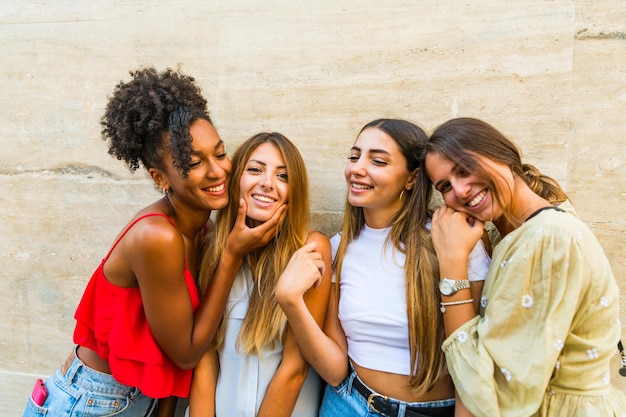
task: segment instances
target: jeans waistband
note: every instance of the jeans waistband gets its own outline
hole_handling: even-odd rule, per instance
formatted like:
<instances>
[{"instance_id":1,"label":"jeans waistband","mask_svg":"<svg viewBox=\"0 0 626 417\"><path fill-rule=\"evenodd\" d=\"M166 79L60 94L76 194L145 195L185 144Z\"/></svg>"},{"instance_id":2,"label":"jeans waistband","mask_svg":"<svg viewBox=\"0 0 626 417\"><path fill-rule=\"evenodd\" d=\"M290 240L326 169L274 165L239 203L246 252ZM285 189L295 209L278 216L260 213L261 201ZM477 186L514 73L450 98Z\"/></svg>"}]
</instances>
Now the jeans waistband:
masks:
<instances>
[{"instance_id":1,"label":"jeans waistband","mask_svg":"<svg viewBox=\"0 0 626 417\"><path fill-rule=\"evenodd\" d=\"M82 362L76 354L76 350L79 346L75 346L73 353L73 360L70 356L62 368L57 371L57 375L60 380L67 384L68 388L74 384L79 387L91 391L119 396L126 396L133 397L141 392L139 389L125 385L117 381L112 375L100 372L89 367Z\"/></svg>"},{"instance_id":2,"label":"jeans waistband","mask_svg":"<svg viewBox=\"0 0 626 417\"><path fill-rule=\"evenodd\" d=\"M395 417L399 414L401 404L405 403L405 417L450 417L454 415L455 406L454 399L433 401L424 403L423 407L414 406L410 403L387 397L372 390L362 382L354 370L352 370L353 374L352 383L352 388L361 395L371 410L379 413L384 416Z\"/></svg>"}]
</instances>

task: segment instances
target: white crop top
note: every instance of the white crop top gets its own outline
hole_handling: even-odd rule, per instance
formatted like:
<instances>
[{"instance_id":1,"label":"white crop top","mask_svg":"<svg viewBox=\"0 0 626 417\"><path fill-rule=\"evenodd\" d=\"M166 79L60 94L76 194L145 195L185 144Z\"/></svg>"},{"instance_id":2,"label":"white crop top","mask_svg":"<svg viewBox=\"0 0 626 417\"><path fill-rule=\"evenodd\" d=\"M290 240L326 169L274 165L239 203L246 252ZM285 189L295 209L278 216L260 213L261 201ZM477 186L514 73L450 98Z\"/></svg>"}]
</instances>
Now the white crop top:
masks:
<instances>
[{"instance_id":1,"label":"white crop top","mask_svg":"<svg viewBox=\"0 0 626 417\"><path fill-rule=\"evenodd\" d=\"M410 358L404 270L405 255L396 250L392 243L385 245L390 228L374 229L364 226L358 238L350 243L343 261L340 286L340 296L338 316L347 339L348 353L349 357L360 366L375 370L405 375L410 375ZM480 240L470 255L470 281L484 280L490 261L483 244ZM331 240L334 259L340 240L340 235L336 234Z\"/></svg>"}]
</instances>

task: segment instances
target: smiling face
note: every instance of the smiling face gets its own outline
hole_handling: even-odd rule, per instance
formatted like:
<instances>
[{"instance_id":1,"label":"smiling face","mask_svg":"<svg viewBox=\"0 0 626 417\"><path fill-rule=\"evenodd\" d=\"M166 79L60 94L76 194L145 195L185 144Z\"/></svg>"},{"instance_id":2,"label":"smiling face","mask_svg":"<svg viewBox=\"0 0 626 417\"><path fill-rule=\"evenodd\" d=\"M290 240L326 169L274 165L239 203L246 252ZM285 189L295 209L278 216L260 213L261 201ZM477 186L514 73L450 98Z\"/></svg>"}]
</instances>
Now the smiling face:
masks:
<instances>
[{"instance_id":1,"label":"smiling face","mask_svg":"<svg viewBox=\"0 0 626 417\"><path fill-rule=\"evenodd\" d=\"M436 189L441 193L446 205L454 209L465 213L481 221L493 221L503 216L503 209L495 196L492 188L485 180L473 173L468 172L451 160L435 152L429 152L426 158L425 164L426 172ZM511 191L514 185L514 180L510 168L504 164L496 162L481 156L476 156L476 161L492 178L497 193L505 204L511 201Z\"/></svg>"},{"instance_id":2,"label":"smiling face","mask_svg":"<svg viewBox=\"0 0 626 417\"><path fill-rule=\"evenodd\" d=\"M168 190L168 198L173 205L184 205L196 207L206 211L220 209L226 206L228 202L227 181L232 169L231 163L225 151L224 143L211 123L203 119L197 119L190 126L191 143L192 151L190 156L188 177L184 178L174 166L170 152L164 156L164 170L150 169L151 174L160 188Z\"/></svg>"},{"instance_id":3,"label":"smiling face","mask_svg":"<svg viewBox=\"0 0 626 417\"><path fill-rule=\"evenodd\" d=\"M245 164L240 180L240 197L247 202L247 217L254 224L262 223L270 219L277 209L283 204L287 202L289 192L287 170L286 165L278 148L271 143L266 142L259 145L250 155Z\"/></svg>"},{"instance_id":4,"label":"smiling face","mask_svg":"<svg viewBox=\"0 0 626 417\"><path fill-rule=\"evenodd\" d=\"M345 169L345 176L349 190L348 201L353 206L363 208L366 224L373 228L382 228L388 226L392 218L400 209L402 205L401 194L403 190L413 188L415 175L408 170L406 159L401 152L397 144L387 133L375 127L371 127L364 130L360 133L350 152L349 161Z\"/></svg>"}]
</instances>

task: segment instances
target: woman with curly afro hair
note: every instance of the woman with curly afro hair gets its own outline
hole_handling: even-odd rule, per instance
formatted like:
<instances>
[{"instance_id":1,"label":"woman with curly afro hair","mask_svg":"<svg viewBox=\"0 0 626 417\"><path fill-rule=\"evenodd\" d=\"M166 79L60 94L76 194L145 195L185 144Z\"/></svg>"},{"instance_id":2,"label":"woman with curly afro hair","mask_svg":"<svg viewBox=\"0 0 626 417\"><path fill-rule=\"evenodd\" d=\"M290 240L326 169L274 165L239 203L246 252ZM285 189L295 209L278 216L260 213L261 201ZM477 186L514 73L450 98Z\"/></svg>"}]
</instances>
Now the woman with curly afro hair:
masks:
<instances>
[{"instance_id":1,"label":"woman with curly afro hair","mask_svg":"<svg viewBox=\"0 0 626 417\"><path fill-rule=\"evenodd\" d=\"M101 120L103 139L108 141L110 154L125 162L132 173L143 165L164 196L139 211L122 230L88 283L75 315L74 350L59 370L44 383L47 399L31 396L23 416L47 415L52 416L78 415L101 416L173 416L177 397L188 397L192 370L213 341L235 275L247 253L271 240L283 216L283 206L269 221L253 229L245 224L246 202L240 202L238 215L210 284L200 295L196 281L203 237L212 226L210 211L224 208L228 202L228 181L232 167L224 146L207 113L207 104L193 78L173 70L159 72L153 68L131 72L132 80L117 84Z\"/></svg>"}]
</instances>

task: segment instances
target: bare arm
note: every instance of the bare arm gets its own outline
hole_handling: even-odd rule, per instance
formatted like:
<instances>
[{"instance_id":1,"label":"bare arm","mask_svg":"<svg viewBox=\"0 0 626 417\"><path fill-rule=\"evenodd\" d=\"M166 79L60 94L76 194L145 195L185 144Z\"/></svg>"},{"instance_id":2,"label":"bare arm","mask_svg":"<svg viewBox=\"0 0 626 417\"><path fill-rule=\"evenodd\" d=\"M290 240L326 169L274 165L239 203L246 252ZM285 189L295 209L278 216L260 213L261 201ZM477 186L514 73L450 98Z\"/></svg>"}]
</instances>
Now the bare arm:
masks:
<instances>
[{"instance_id":1,"label":"bare arm","mask_svg":"<svg viewBox=\"0 0 626 417\"><path fill-rule=\"evenodd\" d=\"M474 308L475 315L479 313L480 307L480 301L482 294L482 289L484 285L484 280L474 281L470 282L470 290L471 298L474 300L472 304Z\"/></svg>"},{"instance_id":2,"label":"bare arm","mask_svg":"<svg viewBox=\"0 0 626 417\"><path fill-rule=\"evenodd\" d=\"M315 369L322 378L330 384L336 386L347 376L348 368L347 346L344 333L339 321L337 309L338 303L336 286L331 284L330 298L323 330L309 310L306 305L304 295L311 286L315 285L316 281L313 277L304 277L295 270L287 268L280 277L276 290L276 297L287 317L303 356ZM326 264L325 274L331 274L330 259ZM307 245L301 249L307 251Z\"/></svg>"},{"instance_id":3,"label":"bare arm","mask_svg":"<svg viewBox=\"0 0 626 417\"><path fill-rule=\"evenodd\" d=\"M455 394L455 400L456 398L455 407L455 417L474 417L474 416L465 406L461 400L458 394Z\"/></svg>"},{"instance_id":4,"label":"bare arm","mask_svg":"<svg viewBox=\"0 0 626 417\"><path fill-rule=\"evenodd\" d=\"M202 358L194 370L189 400L189 417L215 417L215 400L217 381L219 370L219 361L217 351L210 349Z\"/></svg>"},{"instance_id":5,"label":"bare arm","mask_svg":"<svg viewBox=\"0 0 626 417\"><path fill-rule=\"evenodd\" d=\"M284 343L282 360L268 388L258 414L259 417L287 417L291 416L307 374L309 365L302 355L293 332L291 324L289 323ZM318 256L308 257L306 253L296 253L292 258L291 267L296 266L301 277L308 274L319 277L315 285L304 294L304 302L308 311L318 327L322 327L325 319L329 298L331 284L330 259L330 245L327 238L320 233L314 232L309 237L307 243L314 242Z\"/></svg>"},{"instance_id":6,"label":"bare arm","mask_svg":"<svg viewBox=\"0 0 626 417\"><path fill-rule=\"evenodd\" d=\"M158 404L158 409L156 417L174 417L178 398L173 396L171 397L159 399Z\"/></svg>"},{"instance_id":7,"label":"bare arm","mask_svg":"<svg viewBox=\"0 0 626 417\"><path fill-rule=\"evenodd\" d=\"M138 240L141 244L141 250L137 250L130 261L138 281L146 314L152 333L162 349L180 368L189 369L194 367L208 348L214 337L225 307L227 298L235 276L246 253L263 244L273 237L283 217L284 207L279 209L270 220L255 228L248 228L245 224L245 203L241 201L236 224L228 239L228 243L221 257L219 265L199 307L194 314L186 284L182 278L181 273L185 267L185 246L182 236L174 227L145 228Z\"/></svg>"},{"instance_id":8,"label":"bare arm","mask_svg":"<svg viewBox=\"0 0 626 417\"><path fill-rule=\"evenodd\" d=\"M484 224L471 218L469 223L467 214L457 212L443 205L433 213L431 234L438 260L441 278L446 277L457 280L467 279L468 269L468 258L471 251L483 234ZM476 298L473 303L446 306L446 311L443 315L445 331L448 336L465 323L476 316ZM473 288L461 290L448 297L442 295L442 302L452 302L465 300L475 297L480 298L480 294L476 294L476 284Z\"/></svg>"},{"instance_id":9,"label":"bare arm","mask_svg":"<svg viewBox=\"0 0 626 417\"><path fill-rule=\"evenodd\" d=\"M290 328L287 332L283 349L283 354L281 362L268 387L258 413L258 417L287 417L291 416L301 389L306 378L309 366L300 353Z\"/></svg>"}]
</instances>

